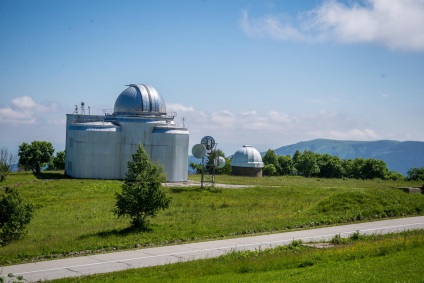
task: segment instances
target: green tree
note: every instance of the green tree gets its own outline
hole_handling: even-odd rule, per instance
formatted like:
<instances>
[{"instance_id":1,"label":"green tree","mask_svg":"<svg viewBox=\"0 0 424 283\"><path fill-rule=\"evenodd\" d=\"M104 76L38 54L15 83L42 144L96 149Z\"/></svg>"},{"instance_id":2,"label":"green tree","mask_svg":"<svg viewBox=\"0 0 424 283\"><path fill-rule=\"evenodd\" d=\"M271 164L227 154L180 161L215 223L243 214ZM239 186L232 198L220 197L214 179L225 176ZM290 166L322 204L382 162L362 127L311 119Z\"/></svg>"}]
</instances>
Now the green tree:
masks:
<instances>
[{"instance_id":1,"label":"green tree","mask_svg":"<svg viewBox=\"0 0 424 283\"><path fill-rule=\"evenodd\" d=\"M382 179L386 179L386 178L388 174L388 170L384 161L371 158L366 160L362 170L363 175L362 178L365 179L372 179L377 178Z\"/></svg>"},{"instance_id":2,"label":"green tree","mask_svg":"<svg viewBox=\"0 0 424 283\"><path fill-rule=\"evenodd\" d=\"M132 155L132 161L128 161L128 171L122 185L122 193L116 193L116 203L114 212L118 217L125 216L130 217L133 226L142 228L147 226L147 217L155 217L159 210L163 210L169 207L171 199L167 197L165 192L161 189L161 183L166 180L162 167L153 163L145 151L142 145L139 145L135 154Z\"/></svg>"},{"instance_id":3,"label":"green tree","mask_svg":"<svg viewBox=\"0 0 424 283\"><path fill-rule=\"evenodd\" d=\"M405 180L405 176L398 172L394 171L389 171L387 175L386 179L391 180L398 181Z\"/></svg>"},{"instance_id":4,"label":"green tree","mask_svg":"<svg viewBox=\"0 0 424 283\"><path fill-rule=\"evenodd\" d=\"M295 174L295 168L293 160L291 156L289 155L285 155L287 156L278 156L278 161L280 170L279 175L291 175Z\"/></svg>"},{"instance_id":5,"label":"green tree","mask_svg":"<svg viewBox=\"0 0 424 283\"><path fill-rule=\"evenodd\" d=\"M319 174L320 170L320 169L317 162L317 158L316 154L311 151L305 151L298 156L298 160L296 166L297 171L298 170L299 174L306 177L310 177Z\"/></svg>"},{"instance_id":6,"label":"green tree","mask_svg":"<svg viewBox=\"0 0 424 283\"><path fill-rule=\"evenodd\" d=\"M364 168L366 161L365 159L361 158L356 158L352 161L351 172L351 177L355 179L367 179L363 176L365 176L364 172Z\"/></svg>"},{"instance_id":7,"label":"green tree","mask_svg":"<svg viewBox=\"0 0 424 283\"><path fill-rule=\"evenodd\" d=\"M196 174L201 174L202 172L203 165L201 164L191 162L189 165L192 169L196 171Z\"/></svg>"},{"instance_id":8,"label":"green tree","mask_svg":"<svg viewBox=\"0 0 424 283\"><path fill-rule=\"evenodd\" d=\"M19 160L19 166L27 170L31 170L35 173L40 173L42 167L46 165L50 160L53 154L54 149L51 143L46 141L34 141L30 144L23 142L19 147L19 154L18 152Z\"/></svg>"},{"instance_id":9,"label":"green tree","mask_svg":"<svg viewBox=\"0 0 424 283\"><path fill-rule=\"evenodd\" d=\"M10 153L8 149L4 147L3 147L1 148L0 149L0 181L1 181L5 180L11 171L10 167L14 164L17 160L16 156Z\"/></svg>"},{"instance_id":10,"label":"green tree","mask_svg":"<svg viewBox=\"0 0 424 283\"><path fill-rule=\"evenodd\" d=\"M262 170L263 175L266 176L273 176L277 174L277 170L273 164L268 164L264 165L264 166Z\"/></svg>"},{"instance_id":11,"label":"green tree","mask_svg":"<svg viewBox=\"0 0 424 283\"><path fill-rule=\"evenodd\" d=\"M297 149L293 155L293 159L292 157L294 164L295 168L296 167L298 162L301 155L301 152L298 150Z\"/></svg>"},{"instance_id":12,"label":"green tree","mask_svg":"<svg viewBox=\"0 0 424 283\"><path fill-rule=\"evenodd\" d=\"M353 178L353 161L350 159L344 159L340 161L343 168L344 176L345 177L349 178Z\"/></svg>"},{"instance_id":13,"label":"green tree","mask_svg":"<svg viewBox=\"0 0 424 283\"><path fill-rule=\"evenodd\" d=\"M211 174L214 169L214 173L218 175L223 174L231 175L231 163L230 159L226 158L225 154L222 150L218 149L210 153L207 158L206 164L206 168ZM224 158L226 162L224 167L222 168L217 168L215 165L214 160L220 156Z\"/></svg>"},{"instance_id":14,"label":"green tree","mask_svg":"<svg viewBox=\"0 0 424 283\"><path fill-rule=\"evenodd\" d=\"M52 156L52 157L48 165L49 170L64 170L65 168L65 151L60 151L56 153L56 156Z\"/></svg>"},{"instance_id":15,"label":"green tree","mask_svg":"<svg viewBox=\"0 0 424 283\"><path fill-rule=\"evenodd\" d=\"M12 189L6 188L4 192L0 195L0 246L8 244L10 241L18 239L22 237L26 233L25 228L27 224L31 221L35 207L31 204L25 204L23 200L20 196L16 190Z\"/></svg>"},{"instance_id":16,"label":"green tree","mask_svg":"<svg viewBox=\"0 0 424 283\"><path fill-rule=\"evenodd\" d=\"M278 156L272 149L268 149L264 156L262 158L264 165L268 165L270 164L274 165L274 166L276 170L276 174L278 174L281 172L281 168L278 160Z\"/></svg>"},{"instance_id":17,"label":"green tree","mask_svg":"<svg viewBox=\"0 0 424 283\"><path fill-rule=\"evenodd\" d=\"M408 180L419 181L424 181L424 167L420 167L422 168L410 168L412 169L408 170L407 175Z\"/></svg>"},{"instance_id":18,"label":"green tree","mask_svg":"<svg viewBox=\"0 0 424 283\"><path fill-rule=\"evenodd\" d=\"M340 158L336 156L332 156L328 154L323 154L321 155L317 154L317 161L320 171L318 175L319 177L328 178L342 178L344 174L344 169L341 162Z\"/></svg>"}]
</instances>

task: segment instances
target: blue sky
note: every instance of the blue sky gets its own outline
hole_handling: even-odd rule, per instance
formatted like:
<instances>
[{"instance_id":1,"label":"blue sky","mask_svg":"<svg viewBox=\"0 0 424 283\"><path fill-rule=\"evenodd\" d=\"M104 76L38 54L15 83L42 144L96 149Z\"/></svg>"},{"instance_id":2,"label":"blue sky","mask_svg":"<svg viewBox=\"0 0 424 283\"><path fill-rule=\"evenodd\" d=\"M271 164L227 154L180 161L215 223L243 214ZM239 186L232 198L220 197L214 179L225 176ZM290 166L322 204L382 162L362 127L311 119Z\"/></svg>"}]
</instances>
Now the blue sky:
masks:
<instances>
[{"instance_id":1,"label":"blue sky","mask_svg":"<svg viewBox=\"0 0 424 283\"><path fill-rule=\"evenodd\" d=\"M144 83L154 86L167 102L167 110L178 114L176 123L185 123L190 132L190 148L206 135L212 135L225 153L230 154L244 144L251 144L261 151L316 138L347 140L378 140L383 139L424 141L424 31L424 0L274 1L192 1L188 0L174 1L10 1L0 0L0 144L17 153L19 143L40 140L51 141L57 150L64 150L66 113L73 113L74 105L84 101L92 114L101 114L103 109L112 109L118 95L131 83Z\"/></svg>"}]
</instances>

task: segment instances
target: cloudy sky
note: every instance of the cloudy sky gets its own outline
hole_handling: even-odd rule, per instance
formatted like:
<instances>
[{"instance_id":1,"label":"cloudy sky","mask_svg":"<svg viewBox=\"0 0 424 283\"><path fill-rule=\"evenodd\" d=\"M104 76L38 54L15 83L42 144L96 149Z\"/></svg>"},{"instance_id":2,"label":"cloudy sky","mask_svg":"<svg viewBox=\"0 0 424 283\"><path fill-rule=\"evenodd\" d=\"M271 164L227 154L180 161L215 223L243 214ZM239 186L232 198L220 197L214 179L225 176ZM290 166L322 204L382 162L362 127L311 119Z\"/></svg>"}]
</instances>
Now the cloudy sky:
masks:
<instances>
[{"instance_id":1,"label":"cloudy sky","mask_svg":"<svg viewBox=\"0 0 424 283\"><path fill-rule=\"evenodd\" d=\"M144 83L154 86L165 100L168 112L177 112L176 122L185 125L190 131L190 146L198 143L203 136L212 135L226 154L231 154L243 144L252 144L260 151L317 138L348 140L378 140L383 139L424 141L424 0L310 0L306 1L238 0L227 1L197 0L167 1L163 0L117 1L40 0L36 1L0 0L0 144L16 152L19 143L40 140L51 141L57 150L64 150L66 113L73 113L74 105L84 101L92 114L101 114L103 109L112 109L118 95L131 83Z\"/></svg>"}]
</instances>

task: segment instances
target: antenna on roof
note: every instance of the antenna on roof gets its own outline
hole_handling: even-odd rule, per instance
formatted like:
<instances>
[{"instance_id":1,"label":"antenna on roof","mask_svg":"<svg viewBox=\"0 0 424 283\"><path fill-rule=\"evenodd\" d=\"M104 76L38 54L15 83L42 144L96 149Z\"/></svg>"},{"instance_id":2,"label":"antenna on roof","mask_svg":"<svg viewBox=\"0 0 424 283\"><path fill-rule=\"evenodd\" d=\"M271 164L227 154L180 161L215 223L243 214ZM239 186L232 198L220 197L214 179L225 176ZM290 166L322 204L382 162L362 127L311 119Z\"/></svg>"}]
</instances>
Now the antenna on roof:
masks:
<instances>
[{"instance_id":1,"label":"antenna on roof","mask_svg":"<svg viewBox=\"0 0 424 283\"><path fill-rule=\"evenodd\" d=\"M74 114L78 114L78 107L79 106L75 105L74 112Z\"/></svg>"},{"instance_id":2,"label":"antenna on roof","mask_svg":"<svg viewBox=\"0 0 424 283\"><path fill-rule=\"evenodd\" d=\"M85 108L84 110L85 103L83 102L81 102L81 114L85 115Z\"/></svg>"}]
</instances>

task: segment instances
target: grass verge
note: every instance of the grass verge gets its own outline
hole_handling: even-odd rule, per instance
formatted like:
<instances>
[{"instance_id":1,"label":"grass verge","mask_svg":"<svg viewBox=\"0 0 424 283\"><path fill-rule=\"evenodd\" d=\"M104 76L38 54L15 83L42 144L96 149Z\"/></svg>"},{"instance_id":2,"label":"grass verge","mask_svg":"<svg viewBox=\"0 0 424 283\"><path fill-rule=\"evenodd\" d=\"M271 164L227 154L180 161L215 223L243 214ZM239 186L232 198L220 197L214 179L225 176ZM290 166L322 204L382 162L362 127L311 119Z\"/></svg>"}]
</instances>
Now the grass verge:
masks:
<instances>
[{"instance_id":1,"label":"grass verge","mask_svg":"<svg viewBox=\"0 0 424 283\"><path fill-rule=\"evenodd\" d=\"M83 283L106 282L230 282L422 282L424 273L424 230L378 236L356 236L346 240L331 248L323 249L312 248L295 242L288 246L260 251L236 252L216 258L141 269L136 269L125 271L78 278L58 280L53 282L78 282Z\"/></svg>"}]
</instances>

